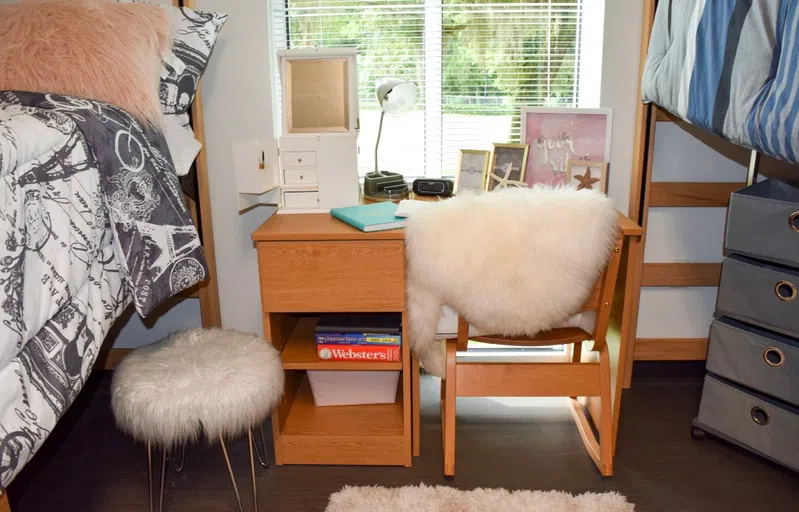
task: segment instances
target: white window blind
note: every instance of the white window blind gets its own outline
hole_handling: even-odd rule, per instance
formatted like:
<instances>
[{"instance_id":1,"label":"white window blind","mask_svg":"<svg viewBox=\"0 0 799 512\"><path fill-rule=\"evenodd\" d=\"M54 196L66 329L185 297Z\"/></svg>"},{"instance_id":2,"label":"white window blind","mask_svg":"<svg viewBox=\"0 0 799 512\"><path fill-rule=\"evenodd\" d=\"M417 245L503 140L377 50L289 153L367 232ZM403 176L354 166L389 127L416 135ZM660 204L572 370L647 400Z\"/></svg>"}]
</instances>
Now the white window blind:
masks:
<instances>
[{"instance_id":1,"label":"white window blind","mask_svg":"<svg viewBox=\"0 0 799 512\"><path fill-rule=\"evenodd\" d=\"M356 46L358 50L359 109L361 122L359 167L362 175L373 169L373 153L380 113L374 90L375 79L389 75L416 82L420 89L420 98L414 110L400 117L386 117L380 147L380 169L400 172L407 176L451 176L455 173L460 149L490 149L492 143L519 142L519 112L521 106L595 106L599 85L599 76L582 77L587 69L594 76L599 67L580 59L596 57L596 44L601 48L602 0L271 0L275 48ZM585 11L594 13L590 20Z\"/></svg>"}]
</instances>

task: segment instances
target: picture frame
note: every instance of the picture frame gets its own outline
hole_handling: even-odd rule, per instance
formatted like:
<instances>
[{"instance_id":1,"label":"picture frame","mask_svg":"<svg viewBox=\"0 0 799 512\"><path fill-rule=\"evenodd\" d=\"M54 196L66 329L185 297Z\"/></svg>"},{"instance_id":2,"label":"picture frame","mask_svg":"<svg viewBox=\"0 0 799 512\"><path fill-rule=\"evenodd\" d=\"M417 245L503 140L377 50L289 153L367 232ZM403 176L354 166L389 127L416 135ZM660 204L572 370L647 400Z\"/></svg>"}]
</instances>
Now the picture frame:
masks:
<instances>
[{"instance_id":1,"label":"picture frame","mask_svg":"<svg viewBox=\"0 0 799 512\"><path fill-rule=\"evenodd\" d=\"M524 186L525 174L528 161L529 146L526 144L502 143L492 143L491 162L487 175L485 183L485 190L490 191L508 186ZM506 170L509 163L510 169Z\"/></svg>"},{"instance_id":2,"label":"picture frame","mask_svg":"<svg viewBox=\"0 0 799 512\"><path fill-rule=\"evenodd\" d=\"M535 107L522 107L520 120L521 124L521 142L530 146L530 153L525 174L525 182L529 185L540 183L556 186L567 183L566 166L569 159L599 162L611 162L611 145L613 109L607 108Z\"/></svg>"},{"instance_id":3,"label":"picture frame","mask_svg":"<svg viewBox=\"0 0 799 512\"><path fill-rule=\"evenodd\" d=\"M458 168L456 172L454 186L454 193L465 192L479 193L485 190L486 179L491 159L491 151L485 150L461 149L458 160Z\"/></svg>"},{"instance_id":4,"label":"picture frame","mask_svg":"<svg viewBox=\"0 0 799 512\"><path fill-rule=\"evenodd\" d=\"M606 162L601 162L585 160L570 160L567 161L566 182L568 186L577 188L579 190L585 189L598 190L607 196L608 190L608 170L609 164Z\"/></svg>"}]
</instances>

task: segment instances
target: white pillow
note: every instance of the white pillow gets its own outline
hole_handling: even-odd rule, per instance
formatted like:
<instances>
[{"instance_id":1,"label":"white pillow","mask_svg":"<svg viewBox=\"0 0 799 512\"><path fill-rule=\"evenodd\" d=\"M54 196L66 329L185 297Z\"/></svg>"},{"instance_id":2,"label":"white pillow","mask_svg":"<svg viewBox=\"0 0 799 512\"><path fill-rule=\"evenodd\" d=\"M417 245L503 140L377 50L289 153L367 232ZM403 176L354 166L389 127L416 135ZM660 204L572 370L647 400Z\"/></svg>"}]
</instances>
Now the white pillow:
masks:
<instances>
[{"instance_id":1,"label":"white pillow","mask_svg":"<svg viewBox=\"0 0 799 512\"><path fill-rule=\"evenodd\" d=\"M192 165L202 146L200 142L196 139L188 121L188 114L175 115L171 114L163 114L162 129L178 176L186 175L190 170Z\"/></svg>"}]
</instances>

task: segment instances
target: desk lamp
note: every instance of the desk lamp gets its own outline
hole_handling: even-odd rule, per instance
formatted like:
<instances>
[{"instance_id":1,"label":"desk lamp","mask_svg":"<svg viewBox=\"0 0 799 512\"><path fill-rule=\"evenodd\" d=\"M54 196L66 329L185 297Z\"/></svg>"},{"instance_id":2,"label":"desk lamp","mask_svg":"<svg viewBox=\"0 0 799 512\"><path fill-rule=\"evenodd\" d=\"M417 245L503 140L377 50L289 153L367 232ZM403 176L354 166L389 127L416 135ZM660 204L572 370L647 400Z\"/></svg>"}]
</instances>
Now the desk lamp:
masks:
<instances>
[{"instance_id":1,"label":"desk lamp","mask_svg":"<svg viewBox=\"0 0 799 512\"><path fill-rule=\"evenodd\" d=\"M381 109L381 115L375 149L375 166L374 171L367 174L364 183L364 191L367 196L391 198L407 197L408 193L407 185L400 173L380 172L378 161L378 150L382 131L383 121L386 114L393 117L400 116L410 111L418 100L419 90L416 84L394 77L381 77L376 82L376 92L378 103Z\"/></svg>"}]
</instances>

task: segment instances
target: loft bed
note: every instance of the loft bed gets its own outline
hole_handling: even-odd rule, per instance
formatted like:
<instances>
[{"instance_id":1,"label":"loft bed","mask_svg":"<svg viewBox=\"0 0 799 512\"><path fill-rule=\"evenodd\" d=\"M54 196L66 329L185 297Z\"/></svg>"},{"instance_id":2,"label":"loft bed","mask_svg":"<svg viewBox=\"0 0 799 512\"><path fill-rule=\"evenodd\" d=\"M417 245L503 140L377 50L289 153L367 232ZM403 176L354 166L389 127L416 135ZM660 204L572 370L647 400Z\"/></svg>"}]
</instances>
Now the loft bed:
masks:
<instances>
[{"instance_id":1,"label":"loft bed","mask_svg":"<svg viewBox=\"0 0 799 512\"><path fill-rule=\"evenodd\" d=\"M756 182L760 173L794 182L798 178L794 165L799 163L799 138L788 128L795 124L789 96L781 95L781 91L792 86L793 75L786 73L789 41L783 41L786 19L797 16L781 1L716 3L691 0L644 0L640 71L639 103L637 107L629 217L644 228L642 243L646 245L650 208L727 208L732 193ZM736 168L746 167L746 173L730 172L726 181L653 181L653 169L656 132L665 123L675 123L686 132L729 158ZM632 271L638 287L718 287L722 263L645 263L643 249ZM632 360L705 360L708 348L708 337L690 338L638 338L632 353ZM635 332L640 309L640 294L634 305L630 329ZM626 386L630 384L632 364L627 364ZM738 44L747 47L747 52L737 52Z\"/></svg>"},{"instance_id":2,"label":"loft bed","mask_svg":"<svg viewBox=\"0 0 799 512\"><path fill-rule=\"evenodd\" d=\"M727 208L732 193L757 181L760 172L789 181L796 181L798 176L793 166L799 162L799 139L794 132L796 99L782 93L792 89L795 74L787 73L791 41L783 37L787 21L797 16L783 1L715 3L692 0L645 0L641 46L639 101L637 110L629 217L644 228L642 243L646 244L650 208ZM748 169L745 176L731 171L728 181L716 182L682 181L673 182L652 181L656 130L664 123L676 123L684 130ZM714 287L719 285L722 263L645 263L643 249L632 273L639 287ZM705 360L709 343L706 337L693 338L637 338L632 358L636 360ZM640 296L635 302L631 328L635 332L640 306ZM632 365L628 363L626 381L629 387ZM747 52L736 52L740 44Z\"/></svg>"},{"instance_id":3,"label":"loft bed","mask_svg":"<svg viewBox=\"0 0 799 512\"><path fill-rule=\"evenodd\" d=\"M7 295L0 312L0 387L0 502L8 501L4 490L35 454L82 389L102 353L103 342L117 319L131 305L144 317L161 313L174 298L198 298L203 328L221 325L200 80L227 15L195 10L194 0L147 1L161 6L129 9L159 10L162 38L168 38L172 52L156 52L152 61L161 67L159 85L153 84L153 99L161 101L156 123L149 124L133 111L93 97L6 87L0 79L0 200L3 204L0 226L0 280ZM140 34L142 14L130 24ZM7 64L0 53L0 70Z\"/></svg>"}]
</instances>

